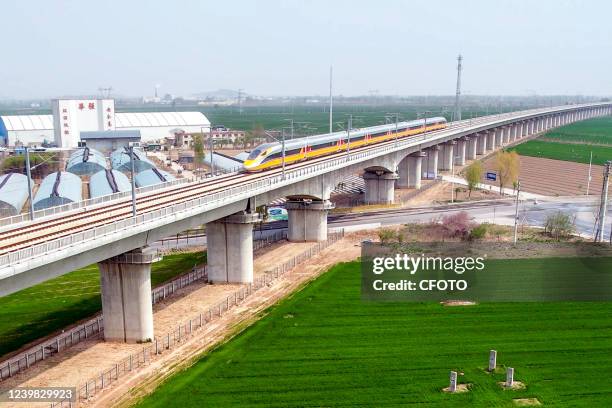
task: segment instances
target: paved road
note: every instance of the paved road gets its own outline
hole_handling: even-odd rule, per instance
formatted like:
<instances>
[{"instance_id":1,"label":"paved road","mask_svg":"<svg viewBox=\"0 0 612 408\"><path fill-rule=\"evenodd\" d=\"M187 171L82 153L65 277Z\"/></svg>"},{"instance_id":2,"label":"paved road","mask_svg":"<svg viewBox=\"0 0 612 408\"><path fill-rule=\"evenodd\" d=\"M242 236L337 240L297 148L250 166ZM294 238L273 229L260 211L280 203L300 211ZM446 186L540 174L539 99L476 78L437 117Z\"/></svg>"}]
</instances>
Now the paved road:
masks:
<instances>
[{"instance_id":1,"label":"paved road","mask_svg":"<svg viewBox=\"0 0 612 408\"><path fill-rule=\"evenodd\" d=\"M330 214L328 220L330 228L358 229L406 223L425 222L464 210L479 223L486 222L505 225L514 225L515 202L510 199L422 207L385 210L354 214ZM541 227L549 215L559 211L570 214L574 219L577 232L587 238L592 237L595 215L598 205L598 197L564 197L553 198L523 200L519 205L519 219L522 225ZM152 246L155 248L172 248L206 244L206 236L193 238L170 239L164 243L159 242ZM276 231L287 228L287 221L278 221L264 224L261 231L256 228L255 237L265 237ZM606 230L606 237L609 236L611 227L609 221ZM612 221L612 217L607 218Z\"/></svg>"}]
</instances>

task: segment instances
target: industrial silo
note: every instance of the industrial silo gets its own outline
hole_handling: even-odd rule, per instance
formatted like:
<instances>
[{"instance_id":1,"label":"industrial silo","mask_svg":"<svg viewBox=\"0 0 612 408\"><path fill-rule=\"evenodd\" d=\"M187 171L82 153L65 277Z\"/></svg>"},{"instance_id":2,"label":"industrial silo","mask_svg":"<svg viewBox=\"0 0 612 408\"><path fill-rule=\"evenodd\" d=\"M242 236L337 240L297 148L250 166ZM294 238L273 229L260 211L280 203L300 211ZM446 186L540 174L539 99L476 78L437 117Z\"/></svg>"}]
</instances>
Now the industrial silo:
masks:
<instances>
[{"instance_id":1,"label":"industrial silo","mask_svg":"<svg viewBox=\"0 0 612 408\"><path fill-rule=\"evenodd\" d=\"M28 198L28 187L27 176L19 173L9 173L0 176L0 217L4 217L13 216L19 214Z\"/></svg>"},{"instance_id":2,"label":"industrial silo","mask_svg":"<svg viewBox=\"0 0 612 408\"><path fill-rule=\"evenodd\" d=\"M90 198L94 198L115 193L129 191L131 190L131 183L126 175L116 170L105 169L91 176L89 184Z\"/></svg>"},{"instance_id":3,"label":"industrial silo","mask_svg":"<svg viewBox=\"0 0 612 408\"><path fill-rule=\"evenodd\" d=\"M175 180L175 177L166 171L158 169L154 167L153 168L143 171L139 173L135 176L135 182L137 187L143 187L151 185L158 184Z\"/></svg>"},{"instance_id":4,"label":"industrial silo","mask_svg":"<svg viewBox=\"0 0 612 408\"><path fill-rule=\"evenodd\" d=\"M57 172L52 173L45 177L41 183L34 199L34 209L39 210L47 208L80 201L82 200L82 186L81 179L77 176L69 172Z\"/></svg>"},{"instance_id":5,"label":"industrial silo","mask_svg":"<svg viewBox=\"0 0 612 408\"><path fill-rule=\"evenodd\" d=\"M124 147L113 151L111 155L111 164L113 169L126 173L131 172L131 165L130 152L128 147ZM138 148L134 148L133 152L134 158L134 171L137 173L155 167L154 163L149 160L144 152Z\"/></svg>"},{"instance_id":6,"label":"industrial silo","mask_svg":"<svg viewBox=\"0 0 612 408\"><path fill-rule=\"evenodd\" d=\"M67 171L77 175L91 175L105 169L106 167L106 160L103 154L96 150L86 147L74 151L69 157L66 166Z\"/></svg>"}]
</instances>

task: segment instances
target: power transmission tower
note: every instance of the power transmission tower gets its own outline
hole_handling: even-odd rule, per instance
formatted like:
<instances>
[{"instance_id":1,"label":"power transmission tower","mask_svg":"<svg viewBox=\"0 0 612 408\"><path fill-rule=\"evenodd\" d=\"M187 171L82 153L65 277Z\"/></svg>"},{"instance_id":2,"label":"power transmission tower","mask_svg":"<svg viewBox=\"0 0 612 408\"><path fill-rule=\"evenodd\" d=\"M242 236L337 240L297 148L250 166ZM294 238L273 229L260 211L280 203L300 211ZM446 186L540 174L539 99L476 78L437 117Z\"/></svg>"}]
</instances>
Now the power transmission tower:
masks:
<instances>
[{"instance_id":1,"label":"power transmission tower","mask_svg":"<svg viewBox=\"0 0 612 408\"><path fill-rule=\"evenodd\" d=\"M329 133L333 133L333 99L332 86L333 70L333 66L330 66L329 81Z\"/></svg>"},{"instance_id":2,"label":"power transmission tower","mask_svg":"<svg viewBox=\"0 0 612 408\"><path fill-rule=\"evenodd\" d=\"M113 90L112 86L107 86L109 87L99 87L98 89L100 92L102 97L106 99L108 99L110 96L112 90Z\"/></svg>"},{"instance_id":3,"label":"power transmission tower","mask_svg":"<svg viewBox=\"0 0 612 408\"><path fill-rule=\"evenodd\" d=\"M238 98L239 114L242 114L242 95L243 89L238 89Z\"/></svg>"},{"instance_id":4,"label":"power transmission tower","mask_svg":"<svg viewBox=\"0 0 612 408\"><path fill-rule=\"evenodd\" d=\"M601 195L600 204L598 215L596 219L596 229L594 239L595 242L603 242L605 238L604 239L605 222L607 207L608 188L610 171L612 166L612 161L607 161L604 167L603 184Z\"/></svg>"},{"instance_id":5,"label":"power transmission tower","mask_svg":"<svg viewBox=\"0 0 612 408\"><path fill-rule=\"evenodd\" d=\"M461 81L462 61L462 57L460 53L457 58L457 82L456 87L455 110L455 114L454 121L461 121L461 107L460 103L461 87Z\"/></svg>"}]
</instances>

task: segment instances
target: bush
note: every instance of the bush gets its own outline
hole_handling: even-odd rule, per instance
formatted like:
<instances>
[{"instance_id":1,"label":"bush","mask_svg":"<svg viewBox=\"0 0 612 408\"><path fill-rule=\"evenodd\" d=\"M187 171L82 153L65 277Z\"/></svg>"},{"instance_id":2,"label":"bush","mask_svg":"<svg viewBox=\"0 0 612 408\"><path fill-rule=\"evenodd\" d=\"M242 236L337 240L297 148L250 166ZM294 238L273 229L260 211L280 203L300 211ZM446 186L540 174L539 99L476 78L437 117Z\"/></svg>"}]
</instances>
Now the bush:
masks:
<instances>
[{"instance_id":1,"label":"bush","mask_svg":"<svg viewBox=\"0 0 612 408\"><path fill-rule=\"evenodd\" d=\"M471 229L469 236L469 240L475 240L482 239L484 238L486 234L488 229L486 224L481 224Z\"/></svg>"},{"instance_id":2,"label":"bush","mask_svg":"<svg viewBox=\"0 0 612 408\"><path fill-rule=\"evenodd\" d=\"M473 223L471 222L470 217L468 213L464 211L458 213L445 216L442 219L442 225L444 232L445 237L466 239L473 227Z\"/></svg>"},{"instance_id":3,"label":"bush","mask_svg":"<svg viewBox=\"0 0 612 408\"><path fill-rule=\"evenodd\" d=\"M389 229L382 229L378 231L378 233L379 239L382 244L385 244L391 242L395 237L396 239L396 234L393 230Z\"/></svg>"},{"instance_id":4,"label":"bush","mask_svg":"<svg viewBox=\"0 0 612 408\"><path fill-rule=\"evenodd\" d=\"M571 215L559 211L556 213L548 216L545 221L544 228L546 233L556 239L568 236L574 233L575 228Z\"/></svg>"}]
</instances>

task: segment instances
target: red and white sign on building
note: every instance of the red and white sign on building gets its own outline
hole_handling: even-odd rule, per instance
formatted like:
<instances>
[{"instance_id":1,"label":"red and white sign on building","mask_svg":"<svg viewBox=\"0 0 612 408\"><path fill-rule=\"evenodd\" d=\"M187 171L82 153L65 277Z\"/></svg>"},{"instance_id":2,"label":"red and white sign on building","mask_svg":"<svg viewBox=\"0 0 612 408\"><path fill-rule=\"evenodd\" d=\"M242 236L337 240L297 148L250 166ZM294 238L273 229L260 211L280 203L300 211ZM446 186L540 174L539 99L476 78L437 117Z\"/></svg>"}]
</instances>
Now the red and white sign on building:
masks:
<instances>
[{"instance_id":1,"label":"red and white sign on building","mask_svg":"<svg viewBox=\"0 0 612 408\"><path fill-rule=\"evenodd\" d=\"M113 99L88 99L84 100L62 99L53 100L53 114L55 134L55 142L58 147L72 148L77 147L80 141L80 131L91 131L114 130L115 120L115 108Z\"/></svg>"}]
</instances>

